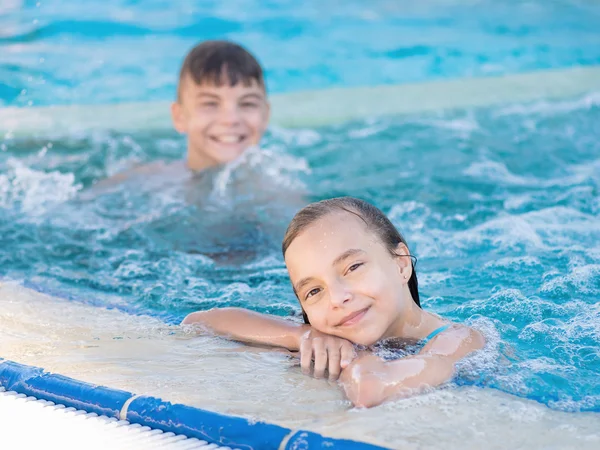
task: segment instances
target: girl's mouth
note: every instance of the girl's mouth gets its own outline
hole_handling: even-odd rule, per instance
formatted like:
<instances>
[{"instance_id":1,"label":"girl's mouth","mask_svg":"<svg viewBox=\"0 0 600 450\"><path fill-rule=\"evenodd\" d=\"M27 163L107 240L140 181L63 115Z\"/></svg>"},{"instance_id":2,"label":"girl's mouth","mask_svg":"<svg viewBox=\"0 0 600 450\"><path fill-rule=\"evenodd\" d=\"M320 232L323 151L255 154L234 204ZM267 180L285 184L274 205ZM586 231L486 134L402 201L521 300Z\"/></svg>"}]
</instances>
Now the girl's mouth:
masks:
<instances>
[{"instance_id":1,"label":"girl's mouth","mask_svg":"<svg viewBox=\"0 0 600 450\"><path fill-rule=\"evenodd\" d=\"M349 314L344 317L336 326L350 326L354 325L360 321L366 314L371 307L368 307Z\"/></svg>"}]
</instances>

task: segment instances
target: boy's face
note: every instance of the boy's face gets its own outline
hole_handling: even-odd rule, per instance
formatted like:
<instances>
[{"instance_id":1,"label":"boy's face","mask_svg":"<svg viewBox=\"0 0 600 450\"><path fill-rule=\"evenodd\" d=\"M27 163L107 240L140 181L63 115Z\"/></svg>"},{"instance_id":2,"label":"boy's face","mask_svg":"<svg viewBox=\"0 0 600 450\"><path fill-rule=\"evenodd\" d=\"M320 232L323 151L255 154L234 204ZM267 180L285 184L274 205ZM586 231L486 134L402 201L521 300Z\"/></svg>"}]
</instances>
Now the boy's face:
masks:
<instances>
[{"instance_id":1,"label":"boy's face","mask_svg":"<svg viewBox=\"0 0 600 450\"><path fill-rule=\"evenodd\" d=\"M239 83L230 87L227 82L221 86L205 83L197 84L188 76L181 81L179 100L172 104L171 112L174 125L177 131L188 135L188 164L191 169L199 170L213 166L227 163L236 159L249 147L258 144L267 127L270 113L270 109L264 89L255 81L249 86Z\"/></svg>"}]
</instances>

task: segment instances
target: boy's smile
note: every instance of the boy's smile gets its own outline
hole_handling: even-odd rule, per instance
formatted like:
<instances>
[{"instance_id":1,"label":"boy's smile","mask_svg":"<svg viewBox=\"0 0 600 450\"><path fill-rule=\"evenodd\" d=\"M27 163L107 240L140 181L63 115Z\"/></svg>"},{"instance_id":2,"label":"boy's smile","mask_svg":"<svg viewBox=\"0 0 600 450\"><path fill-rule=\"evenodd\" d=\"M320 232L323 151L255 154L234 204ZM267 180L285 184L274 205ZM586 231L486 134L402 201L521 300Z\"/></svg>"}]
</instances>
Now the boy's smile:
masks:
<instances>
[{"instance_id":1,"label":"boy's smile","mask_svg":"<svg viewBox=\"0 0 600 450\"><path fill-rule=\"evenodd\" d=\"M217 143L226 144L238 144L246 140L246 135L238 134L225 134L221 135L212 135L208 137Z\"/></svg>"}]
</instances>

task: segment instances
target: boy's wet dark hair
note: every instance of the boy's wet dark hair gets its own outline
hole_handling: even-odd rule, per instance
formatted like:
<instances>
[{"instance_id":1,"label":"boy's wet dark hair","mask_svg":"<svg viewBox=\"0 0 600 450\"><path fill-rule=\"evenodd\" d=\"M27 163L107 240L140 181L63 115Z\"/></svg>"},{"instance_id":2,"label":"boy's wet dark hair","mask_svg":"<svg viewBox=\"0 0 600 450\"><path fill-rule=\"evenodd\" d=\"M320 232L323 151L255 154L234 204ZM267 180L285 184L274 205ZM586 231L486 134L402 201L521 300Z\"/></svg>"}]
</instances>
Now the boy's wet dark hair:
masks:
<instances>
[{"instance_id":1,"label":"boy's wet dark hair","mask_svg":"<svg viewBox=\"0 0 600 450\"><path fill-rule=\"evenodd\" d=\"M182 82L188 74L196 84L206 83L221 87L225 85L234 86L240 83L249 87L254 81L261 87L266 90L262 67L253 55L240 45L232 42L214 40L216 41L205 41L199 44L190 51L183 62L180 72L178 90L178 99L180 99Z\"/></svg>"},{"instance_id":2,"label":"boy's wet dark hair","mask_svg":"<svg viewBox=\"0 0 600 450\"><path fill-rule=\"evenodd\" d=\"M355 215L363 221L369 230L376 234L392 256L403 256L396 253L397 246L401 243L407 245L405 240L396 228L382 211L369 203L359 199L350 197L339 197L325 200L308 205L299 211L293 218L286 231L282 245L282 250L284 258L288 248L296 237L309 226L318 220L334 212L345 212ZM413 299L417 306L421 307L418 289L418 282L414 264L408 284L409 290ZM306 324L311 323L303 309L303 317Z\"/></svg>"}]
</instances>

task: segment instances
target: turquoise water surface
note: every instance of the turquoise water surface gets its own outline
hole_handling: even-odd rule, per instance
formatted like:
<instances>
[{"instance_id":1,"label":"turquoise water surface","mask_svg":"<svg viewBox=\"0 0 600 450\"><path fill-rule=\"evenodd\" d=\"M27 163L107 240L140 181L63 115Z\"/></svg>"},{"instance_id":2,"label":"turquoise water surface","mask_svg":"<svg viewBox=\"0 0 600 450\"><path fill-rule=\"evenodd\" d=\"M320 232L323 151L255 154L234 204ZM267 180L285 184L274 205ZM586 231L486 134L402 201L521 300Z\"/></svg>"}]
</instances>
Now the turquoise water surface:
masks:
<instances>
[{"instance_id":1,"label":"turquoise water surface","mask_svg":"<svg viewBox=\"0 0 600 450\"><path fill-rule=\"evenodd\" d=\"M191 311L232 304L296 318L299 312L279 251L280 236L294 210L303 202L339 195L354 195L373 202L390 215L419 259L418 271L424 307L455 320L471 323L484 330L490 343L488 365L460 376L459 382L490 386L567 411L600 411L600 168L600 96L591 93L575 100L498 107L434 115L371 119L324 128L289 130L273 127L264 140L263 151L252 150L239 164L196 178L173 166L164 174L105 189L94 187L100 180L142 162L179 160L186 144L175 132L130 135L106 132L52 139L0 139L0 275L57 295L135 313L151 314L175 324ZM600 63L599 3L595 2L435 2L435 7L406 6L403 2L313 2L205 2L90 2L24 2L12 0L0 9L0 105L115 102L172 98L177 67L186 49L199 39L225 36L244 42L262 58L272 91L405 82ZM245 188L259 177L269 189L260 196Z\"/></svg>"},{"instance_id":2,"label":"turquoise water surface","mask_svg":"<svg viewBox=\"0 0 600 450\"><path fill-rule=\"evenodd\" d=\"M600 411L600 388L597 382L600 365L600 142L597 125L600 120L600 97L592 94L575 101L458 112L453 114L361 121L340 126L308 130L271 129L262 152L250 151L248 160L208 178L196 179L178 172L125 184L108 191L94 190L93 183L133 161L174 160L180 157L185 144L179 136L101 134L54 141L10 141L0 156L0 274L46 292L137 313L147 313L175 323L193 310L233 304L285 316L299 312L278 248L281 234L295 206L286 193L275 200L239 196L235 191L258 173L279 191L296 193L308 200L345 194L363 197L381 207L401 230L419 259L418 270L424 307L459 321L474 322L484 329L496 353L487 369L471 374L464 379L542 401L553 408L571 411Z\"/></svg>"},{"instance_id":3,"label":"turquoise water surface","mask_svg":"<svg viewBox=\"0 0 600 450\"><path fill-rule=\"evenodd\" d=\"M383 0L311 0L305 1L221 0L90 0L83 2L60 0L3 0L0 6L0 105L34 105L141 101L173 98L178 69L188 49L202 39L226 38L240 41L256 54L265 67L269 91L279 92L332 87L399 83L456 77L484 76L552 68L600 64L600 3L596 1L570 0L497 1L493 0L430 0L426 2Z\"/></svg>"}]
</instances>

